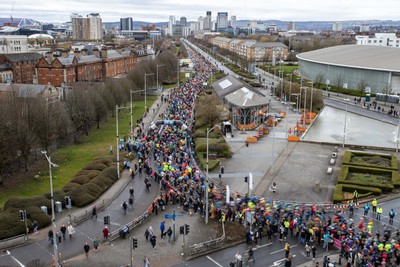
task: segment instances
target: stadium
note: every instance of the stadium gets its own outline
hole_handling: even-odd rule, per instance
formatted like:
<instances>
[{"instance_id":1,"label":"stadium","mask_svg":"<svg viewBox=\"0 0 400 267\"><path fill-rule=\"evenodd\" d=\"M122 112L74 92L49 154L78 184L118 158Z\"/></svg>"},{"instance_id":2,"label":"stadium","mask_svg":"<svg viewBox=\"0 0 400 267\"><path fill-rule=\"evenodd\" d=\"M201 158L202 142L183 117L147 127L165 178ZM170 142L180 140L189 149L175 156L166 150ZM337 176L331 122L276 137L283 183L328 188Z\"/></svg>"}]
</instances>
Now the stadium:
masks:
<instances>
[{"instance_id":1,"label":"stadium","mask_svg":"<svg viewBox=\"0 0 400 267\"><path fill-rule=\"evenodd\" d=\"M299 61L299 71L302 77L315 81L320 81L329 85L358 90L361 88L370 88L371 93L400 94L400 48L391 47L360 45L343 45L316 50L299 54L297 57Z\"/></svg>"}]
</instances>

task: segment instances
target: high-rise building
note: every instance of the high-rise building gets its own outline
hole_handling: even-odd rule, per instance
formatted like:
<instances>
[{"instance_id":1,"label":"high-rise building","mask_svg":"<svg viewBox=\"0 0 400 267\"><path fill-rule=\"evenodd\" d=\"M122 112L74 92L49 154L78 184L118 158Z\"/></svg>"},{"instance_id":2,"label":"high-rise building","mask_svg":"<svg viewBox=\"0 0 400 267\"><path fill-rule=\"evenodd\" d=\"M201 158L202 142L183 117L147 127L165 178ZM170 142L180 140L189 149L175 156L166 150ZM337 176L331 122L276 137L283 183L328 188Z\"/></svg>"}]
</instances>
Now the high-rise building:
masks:
<instances>
[{"instance_id":1,"label":"high-rise building","mask_svg":"<svg viewBox=\"0 0 400 267\"><path fill-rule=\"evenodd\" d=\"M294 21L290 21L288 24L288 26L287 30L290 31L295 31L295 22Z\"/></svg>"},{"instance_id":2,"label":"high-rise building","mask_svg":"<svg viewBox=\"0 0 400 267\"><path fill-rule=\"evenodd\" d=\"M342 23L340 22L334 22L332 26L332 30L335 31L342 31Z\"/></svg>"},{"instance_id":3,"label":"high-rise building","mask_svg":"<svg viewBox=\"0 0 400 267\"><path fill-rule=\"evenodd\" d=\"M129 31L133 30L133 22L132 17L128 17L126 18L121 18L120 21L120 30L127 30Z\"/></svg>"},{"instance_id":4,"label":"high-rise building","mask_svg":"<svg viewBox=\"0 0 400 267\"><path fill-rule=\"evenodd\" d=\"M211 15L212 17L211 11L207 11L206 14L206 16L204 20L204 30L211 30L212 28L212 20Z\"/></svg>"},{"instance_id":5,"label":"high-rise building","mask_svg":"<svg viewBox=\"0 0 400 267\"><path fill-rule=\"evenodd\" d=\"M230 22L230 26L235 29L236 27L236 17L237 16L233 15L232 14Z\"/></svg>"},{"instance_id":6,"label":"high-rise building","mask_svg":"<svg viewBox=\"0 0 400 267\"><path fill-rule=\"evenodd\" d=\"M198 18L198 22L199 26L198 24L199 30L204 30L204 28L205 18L201 16Z\"/></svg>"},{"instance_id":7,"label":"high-rise building","mask_svg":"<svg viewBox=\"0 0 400 267\"><path fill-rule=\"evenodd\" d=\"M168 34L171 36L173 36L173 28L175 24L175 17L171 15L169 18L168 25Z\"/></svg>"},{"instance_id":8,"label":"high-rise building","mask_svg":"<svg viewBox=\"0 0 400 267\"><path fill-rule=\"evenodd\" d=\"M81 16L74 15L72 18L72 23L73 35L74 39L79 40L101 40L103 36L102 24L102 20L99 14L100 13L92 13L86 16L86 18Z\"/></svg>"},{"instance_id":9,"label":"high-rise building","mask_svg":"<svg viewBox=\"0 0 400 267\"><path fill-rule=\"evenodd\" d=\"M182 27L186 27L187 25L187 18L185 17L181 17L180 20L180 24Z\"/></svg>"},{"instance_id":10,"label":"high-rise building","mask_svg":"<svg viewBox=\"0 0 400 267\"><path fill-rule=\"evenodd\" d=\"M218 12L217 19L217 31L221 29L225 29L228 28L228 13L226 12Z\"/></svg>"}]
</instances>

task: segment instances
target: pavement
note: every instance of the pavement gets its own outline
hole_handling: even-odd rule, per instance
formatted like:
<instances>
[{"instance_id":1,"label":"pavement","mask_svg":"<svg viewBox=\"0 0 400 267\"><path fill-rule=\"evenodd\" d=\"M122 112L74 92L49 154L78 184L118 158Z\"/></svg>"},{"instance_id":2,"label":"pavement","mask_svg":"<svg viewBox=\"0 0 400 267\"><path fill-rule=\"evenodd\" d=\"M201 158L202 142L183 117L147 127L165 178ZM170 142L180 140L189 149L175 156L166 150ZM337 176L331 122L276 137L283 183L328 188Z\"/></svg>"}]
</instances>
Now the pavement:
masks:
<instances>
[{"instance_id":1,"label":"pavement","mask_svg":"<svg viewBox=\"0 0 400 267\"><path fill-rule=\"evenodd\" d=\"M224 160L221 164L225 167L225 173L222 177L223 186L229 185L231 192L247 193L248 184L244 183L244 177L251 171L254 178L253 193L262 197L304 203L323 203L331 199L336 178L339 170L340 160L335 164L333 176L326 173L333 150L333 145L287 142L286 135L289 128L293 130L300 115L291 110L287 110L283 104L271 98L272 112L287 111L287 117L258 142L247 147L244 145L246 137L255 134L255 130L244 133L234 130L234 137L225 139L234 153L232 158ZM74 248L68 257L68 252L63 254L64 266L129 266L131 259L129 239L119 239L110 244L106 242L101 245L97 251L91 250L87 259L83 253L83 246L86 241L92 246L91 240L97 236L102 236L101 231L103 227L103 215L112 214L112 221L119 222L111 225L113 230L127 222L142 215L152 201L158 194L158 186L154 183L150 193L144 192L144 182L137 176L132 182L127 171L122 171L120 179L106 192L102 195L99 201L107 201L114 200L104 211L98 212L98 220L89 220L77 226L79 238L73 241L68 240L60 244L60 248L67 247L68 243L72 243ZM150 219L145 221L138 227L131 231L130 236L138 239L138 248L133 250L133 266L142 266L142 260L145 255L150 259L151 266L173 266L184 262L183 236L179 234L179 227L185 224L190 224L190 233L185 237L186 249L190 244L195 244L219 237L220 233L220 225L211 219L208 226L203 223L204 219L198 214L184 214L181 207L168 205L165 211L160 211L159 215L151 215ZM32 249L27 250L27 246L11 249L12 255L19 255L30 250L29 254L42 255L37 248L47 251L49 262L52 248L46 240L49 227L41 230L37 236L30 236L30 245ZM166 238L160 239L159 225L163 219L166 223L166 229L174 223L169 219L164 218L164 214L170 214L174 211L185 216L175 221L176 241L170 243ZM143 119L145 128L165 109L158 98L150 109L150 114ZM128 215L122 215L120 206L123 201L127 200L129 195L128 191L131 186L135 189L135 201L134 208L128 210ZM157 235L157 244L154 250L144 237L145 229L151 226ZM67 213L57 214L57 226L67 223L70 219ZM273 181L277 183L277 191L274 195L268 190ZM71 209L72 217L83 210ZM219 169L209 174L217 179ZM0 257L0 265L4 265L6 257ZM317 181L320 185L320 191L314 191ZM315 266L312 261L300 266ZM83 211L91 213L91 205ZM339 160L344 152L339 150ZM157 111L154 115L152 111L154 107ZM15 263L8 266L20 266ZM159 103L160 109L156 109Z\"/></svg>"}]
</instances>

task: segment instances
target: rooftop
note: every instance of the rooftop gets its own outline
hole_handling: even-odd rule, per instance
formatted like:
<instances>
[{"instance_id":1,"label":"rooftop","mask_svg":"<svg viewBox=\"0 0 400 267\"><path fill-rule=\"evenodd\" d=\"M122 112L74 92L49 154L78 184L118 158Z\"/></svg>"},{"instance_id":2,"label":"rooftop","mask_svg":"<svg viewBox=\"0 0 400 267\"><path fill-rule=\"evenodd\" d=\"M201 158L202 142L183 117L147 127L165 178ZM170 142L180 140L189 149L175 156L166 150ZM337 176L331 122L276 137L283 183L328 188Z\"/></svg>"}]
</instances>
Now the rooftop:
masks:
<instances>
[{"instance_id":1,"label":"rooftop","mask_svg":"<svg viewBox=\"0 0 400 267\"><path fill-rule=\"evenodd\" d=\"M373 70L400 72L400 48L379 46L359 45L344 45L340 46L335 46L303 53L297 55L298 59L310 62L332 65Z\"/></svg>"}]
</instances>

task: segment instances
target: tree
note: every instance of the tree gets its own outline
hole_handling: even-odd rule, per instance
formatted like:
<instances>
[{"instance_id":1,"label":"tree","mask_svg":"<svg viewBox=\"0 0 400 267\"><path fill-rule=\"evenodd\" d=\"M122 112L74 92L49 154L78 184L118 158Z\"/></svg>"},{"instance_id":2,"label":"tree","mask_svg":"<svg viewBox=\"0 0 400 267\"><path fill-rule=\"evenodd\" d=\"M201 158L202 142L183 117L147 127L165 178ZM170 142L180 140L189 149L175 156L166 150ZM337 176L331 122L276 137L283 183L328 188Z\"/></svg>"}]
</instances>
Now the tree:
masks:
<instances>
[{"instance_id":1,"label":"tree","mask_svg":"<svg viewBox=\"0 0 400 267\"><path fill-rule=\"evenodd\" d=\"M336 78L335 76L334 84L338 89L343 87L344 78L342 73L338 73L340 74L337 74Z\"/></svg>"},{"instance_id":2,"label":"tree","mask_svg":"<svg viewBox=\"0 0 400 267\"><path fill-rule=\"evenodd\" d=\"M314 83L319 86L320 85L325 83L325 75L323 73L319 73L315 76Z\"/></svg>"},{"instance_id":3,"label":"tree","mask_svg":"<svg viewBox=\"0 0 400 267\"><path fill-rule=\"evenodd\" d=\"M223 107L222 101L220 100L216 94L213 94L209 95L205 94L201 96L200 96L198 101L196 103L196 118L200 119L200 120L204 121L207 126L212 127L221 120L220 119L220 118Z\"/></svg>"},{"instance_id":4,"label":"tree","mask_svg":"<svg viewBox=\"0 0 400 267\"><path fill-rule=\"evenodd\" d=\"M72 123L74 130L74 142L77 142L80 135L83 133L87 135L89 134L89 130L91 126L95 120L95 115L94 104L90 99L87 92L82 88L76 88L67 96L66 106L67 112Z\"/></svg>"},{"instance_id":5,"label":"tree","mask_svg":"<svg viewBox=\"0 0 400 267\"><path fill-rule=\"evenodd\" d=\"M357 87L358 91L360 91L360 95L363 95L365 91L365 89L368 85L366 81L363 79L362 79L358 82Z\"/></svg>"}]
</instances>

